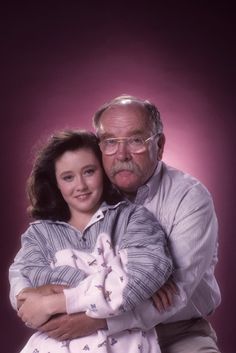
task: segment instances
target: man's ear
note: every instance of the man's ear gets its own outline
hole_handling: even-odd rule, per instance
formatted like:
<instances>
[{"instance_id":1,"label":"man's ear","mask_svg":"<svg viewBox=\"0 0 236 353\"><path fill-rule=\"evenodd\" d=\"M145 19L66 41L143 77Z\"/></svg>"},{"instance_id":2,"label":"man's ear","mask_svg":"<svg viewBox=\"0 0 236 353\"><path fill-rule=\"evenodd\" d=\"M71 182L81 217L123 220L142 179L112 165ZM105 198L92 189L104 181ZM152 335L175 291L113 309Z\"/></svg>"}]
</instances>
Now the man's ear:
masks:
<instances>
[{"instance_id":1,"label":"man's ear","mask_svg":"<svg viewBox=\"0 0 236 353\"><path fill-rule=\"evenodd\" d=\"M164 149L165 141L165 135L163 134L161 134L157 142L158 148L157 154L157 158L159 161L162 160L163 153Z\"/></svg>"}]
</instances>

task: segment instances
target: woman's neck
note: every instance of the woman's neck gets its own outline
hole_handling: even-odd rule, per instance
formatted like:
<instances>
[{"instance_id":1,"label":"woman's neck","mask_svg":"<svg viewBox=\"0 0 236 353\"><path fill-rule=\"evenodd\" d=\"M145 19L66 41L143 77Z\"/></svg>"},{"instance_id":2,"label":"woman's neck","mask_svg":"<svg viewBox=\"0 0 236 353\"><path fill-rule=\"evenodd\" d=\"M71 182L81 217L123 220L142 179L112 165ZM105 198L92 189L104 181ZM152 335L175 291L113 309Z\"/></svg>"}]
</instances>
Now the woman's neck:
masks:
<instances>
[{"instance_id":1,"label":"woman's neck","mask_svg":"<svg viewBox=\"0 0 236 353\"><path fill-rule=\"evenodd\" d=\"M83 231L85 228L89 223L93 216L97 211L99 209L100 205L99 206L94 212L75 212L77 211L71 212L71 217L69 221L67 222L71 225L81 231Z\"/></svg>"}]
</instances>

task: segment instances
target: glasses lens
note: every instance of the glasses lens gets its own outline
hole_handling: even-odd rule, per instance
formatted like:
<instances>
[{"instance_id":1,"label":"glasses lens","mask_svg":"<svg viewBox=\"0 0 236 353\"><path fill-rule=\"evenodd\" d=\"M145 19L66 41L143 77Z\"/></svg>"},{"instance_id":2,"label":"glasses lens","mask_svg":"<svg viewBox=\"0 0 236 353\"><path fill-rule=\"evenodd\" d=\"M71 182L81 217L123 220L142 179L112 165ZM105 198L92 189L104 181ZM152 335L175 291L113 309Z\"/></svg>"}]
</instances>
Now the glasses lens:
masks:
<instances>
[{"instance_id":1,"label":"glasses lens","mask_svg":"<svg viewBox=\"0 0 236 353\"><path fill-rule=\"evenodd\" d=\"M139 153L144 151L145 149L145 141L140 137L132 137L127 140L128 146L130 151L134 153Z\"/></svg>"},{"instance_id":2,"label":"glasses lens","mask_svg":"<svg viewBox=\"0 0 236 353\"><path fill-rule=\"evenodd\" d=\"M146 142L150 139L144 140L143 138L139 137L130 137L128 138L112 138L106 139L100 142L99 145L102 152L107 155L111 155L116 153L118 149L118 147L120 143L124 143L126 147L132 153L141 153L145 151L146 149Z\"/></svg>"},{"instance_id":3,"label":"glasses lens","mask_svg":"<svg viewBox=\"0 0 236 353\"><path fill-rule=\"evenodd\" d=\"M116 153L118 145L118 141L113 139L106 139L108 140L104 140L99 143L100 148L103 153L109 155L109 154L113 154Z\"/></svg>"}]
</instances>

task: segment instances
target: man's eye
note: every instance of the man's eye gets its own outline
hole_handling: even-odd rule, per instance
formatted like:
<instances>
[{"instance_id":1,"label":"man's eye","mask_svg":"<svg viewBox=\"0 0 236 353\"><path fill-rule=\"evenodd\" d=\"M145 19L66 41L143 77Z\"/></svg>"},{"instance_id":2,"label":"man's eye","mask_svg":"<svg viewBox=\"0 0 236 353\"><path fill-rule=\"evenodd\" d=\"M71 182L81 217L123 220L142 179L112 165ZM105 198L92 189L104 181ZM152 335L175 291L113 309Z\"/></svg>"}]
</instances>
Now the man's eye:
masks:
<instances>
[{"instance_id":1,"label":"man's eye","mask_svg":"<svg viewBox=\"0 0 236 353\"><path fill-rule=\"evenodd\" d=\"M129 144L132 145L142 145L143 143L143 139L140 137L134 137L129 139Z\"/></svg>"},{"instance_id":2,"label":"man's eye","mask_svg":"<svg viewBox=\"0 0 236 353\"><path fill-rule=\"evenodd\" d=\"M117 144L117 141L112 139L106 139L108 140L104 140L104 144L107 146L113 146Z\"/></svg>"}]
</instances>

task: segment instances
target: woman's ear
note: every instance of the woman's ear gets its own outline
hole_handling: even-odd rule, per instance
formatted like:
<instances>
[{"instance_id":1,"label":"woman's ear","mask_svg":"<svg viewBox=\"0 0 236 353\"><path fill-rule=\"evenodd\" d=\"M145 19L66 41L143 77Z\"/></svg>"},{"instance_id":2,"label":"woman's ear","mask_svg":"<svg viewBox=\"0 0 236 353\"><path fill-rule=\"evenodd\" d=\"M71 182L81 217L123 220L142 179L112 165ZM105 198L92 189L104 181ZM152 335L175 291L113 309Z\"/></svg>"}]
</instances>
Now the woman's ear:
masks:
<instances>
[{"instance_id":1,"label":"woman's ear","mask_svg":"<svg viewBox=\"0 0 236 353\"><path fill-rule=\"evenodd\" d=\"M162 160L163 153L164 151L165 139L165 135L163 134L161 134L157 141L158 150L157 153L157 158L159 161Z\"/></svg>"}]
</instances>

